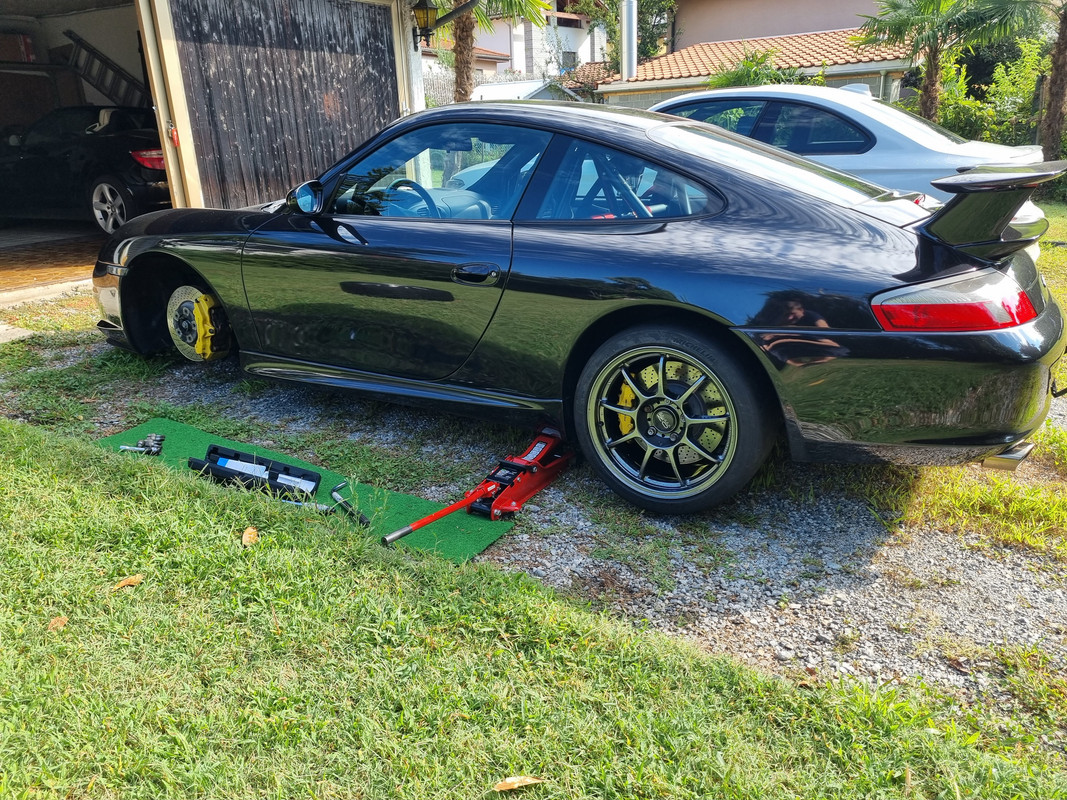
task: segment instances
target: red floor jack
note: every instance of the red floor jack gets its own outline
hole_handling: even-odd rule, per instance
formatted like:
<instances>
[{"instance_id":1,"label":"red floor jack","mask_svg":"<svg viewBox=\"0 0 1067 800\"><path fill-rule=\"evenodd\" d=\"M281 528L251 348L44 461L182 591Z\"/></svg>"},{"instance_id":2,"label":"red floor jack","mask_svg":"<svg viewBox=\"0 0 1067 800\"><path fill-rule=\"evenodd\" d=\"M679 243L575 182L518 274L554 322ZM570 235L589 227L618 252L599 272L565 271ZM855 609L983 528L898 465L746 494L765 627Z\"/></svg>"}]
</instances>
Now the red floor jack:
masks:
<instances>
[{"instance_id":1,"label":"red floor jack","mask_svg":"<svg viewBox=\"0 0 1067 800\"><path fill-rule=\"evenodd\" d=\"M464 499L383 537L382 544L388 546L407 535L441 518L464 508L470 513L479 513L494 521L516 513L528 499L555 480L574 454L563 446L562 437L558 431L546 427L541 430L521 457L508 456L474 489L466 493Z\"/></svg>"}]
</instances>

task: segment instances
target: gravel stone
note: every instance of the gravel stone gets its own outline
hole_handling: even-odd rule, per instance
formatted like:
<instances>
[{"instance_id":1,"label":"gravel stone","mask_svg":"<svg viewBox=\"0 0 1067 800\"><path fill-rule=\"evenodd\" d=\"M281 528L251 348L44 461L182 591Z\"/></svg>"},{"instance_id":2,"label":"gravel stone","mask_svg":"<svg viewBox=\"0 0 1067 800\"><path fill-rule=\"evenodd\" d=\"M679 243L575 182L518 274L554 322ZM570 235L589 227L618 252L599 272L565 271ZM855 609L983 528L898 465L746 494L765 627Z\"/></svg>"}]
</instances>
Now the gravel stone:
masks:
<instances>
[{"instance_id":1,"label":"gravel stone","mask_svg":"<svg viewBox=\"0 0 1067 800\"><path fill-rule=\"evenodd\" d=\"M989 677L993 664L969 664L954 654L1007 646L1039 646L1050 657L1049 669L1067 674L1067 566L1027 551L990 546L979 538L929 525L887 527L861 503L845 497L823 496L801 501L770 493L751 494L743 508L764 521L751 525L734 522L709 527L699 535L680 536L669 519L659 520L667 537L669 576L653 581L648 573L604 555L606 533L579 508L560 504L557 487L541 495L541 512L525 519L544 534L502 538L479 558L512 570L511 564L536 563L546 567L530 573L566 593L581 592L600 607L653 628L686 637L711 652L725 654L774 673L791 674L799 663L825 680L845 676L872 686L917 680L968 699L1004 700ZM1067 428L1067 397L1054 400L1048 423ZM707 547L729 555L722 563L706 566ZM566 563L567 571L552 568Z\"/></svg>"}]
</instances>

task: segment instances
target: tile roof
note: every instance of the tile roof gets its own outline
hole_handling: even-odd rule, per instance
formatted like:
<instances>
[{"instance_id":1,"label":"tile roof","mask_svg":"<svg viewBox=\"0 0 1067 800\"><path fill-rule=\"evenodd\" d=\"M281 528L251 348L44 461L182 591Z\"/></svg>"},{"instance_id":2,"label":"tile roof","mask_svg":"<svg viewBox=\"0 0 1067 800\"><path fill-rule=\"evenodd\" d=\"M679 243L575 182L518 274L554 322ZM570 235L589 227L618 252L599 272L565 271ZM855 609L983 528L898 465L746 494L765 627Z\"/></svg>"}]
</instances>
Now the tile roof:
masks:
<instances>
[{"instance_id":1,"label":"tile roof","mask_svg":"<svg viewBox=\"0 0 1067 800\"><path fill-rule=\"evenodd\" d=\"M612 73L608 69L607 62L598 61L584 63L566 73L562 79L562 85L569 89L576 89L588 86L594 86L598 83L612 77Z\"/></svg>"},{"instance_id":2,"label":"tile roof","mask_svg":"<svg viewBox=\"0 0 1067 800\"><path fill-rule=\"evenodd\" d=\"M439 49L450 51L454 49L454 40L450 38L435 33L432 42L432 46L422 48L422 54L434 57L438 56L434 50ZM476 59L505 61L510 60L511 57L509 53L491 50L474 45L473 50Z\"/></svg>"},{"instance_id":3,"label":"tile roof","mask_svg":"<svg viewBox=\"0 0 1067 800\"><path fill-rule=\"evenodd\" d=\"M859 49L850 40L860 32L858 28L770 37L702 43L639 64L633 82L705 77L738 64L746 54L773 51L773 64L780 68L811 68L859 63L900 60L907 57L908 51L902 46L870 46ZM621 75L615 74L601 83L613 83L621 81Z\"/></svg>"}]
</instances>

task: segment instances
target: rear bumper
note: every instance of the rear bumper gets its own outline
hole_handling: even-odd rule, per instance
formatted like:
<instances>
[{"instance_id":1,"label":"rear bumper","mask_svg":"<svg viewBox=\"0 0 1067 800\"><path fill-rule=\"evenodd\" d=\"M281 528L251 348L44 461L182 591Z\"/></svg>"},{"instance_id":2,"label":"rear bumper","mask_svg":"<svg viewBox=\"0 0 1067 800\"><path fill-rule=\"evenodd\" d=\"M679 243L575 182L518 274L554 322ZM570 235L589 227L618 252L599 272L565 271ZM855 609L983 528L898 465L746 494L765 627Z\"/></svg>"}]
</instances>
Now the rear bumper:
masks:
<instances>
[{"instance_id":1,"label":"rear bumper","mask_svg":"<svg viewBox=\"0 0 1067 800\"><path fill-rule=\"evenodd\" d=\"M1030 436L1043 422L1050 406L1053 369L1067 348L1067 333L1060 308L1052 301L1035 321L1016 328L989 333L904 335L881 332L849 332L791 333L792 338L810 338L810 344L793 350L794 358L779 357L769 365L780 397L791 449L795 459L860 463L948 464L982 460L999 454ZM828 337L836 345L821 357L817 352ZM761 332L743 331L758 350Z\"/></svg>"},{"instance_id":2,"label":"rear bumper","mask_svg":"<svg viewBox=\"0 0 1067 800\"><path fill-rule=\"evenodd\" d=\"M137 167L128 171L125 177L130 191L138 205L144 213L171 207L169 186L165 171Z\"/></svg>"}]
</instances>

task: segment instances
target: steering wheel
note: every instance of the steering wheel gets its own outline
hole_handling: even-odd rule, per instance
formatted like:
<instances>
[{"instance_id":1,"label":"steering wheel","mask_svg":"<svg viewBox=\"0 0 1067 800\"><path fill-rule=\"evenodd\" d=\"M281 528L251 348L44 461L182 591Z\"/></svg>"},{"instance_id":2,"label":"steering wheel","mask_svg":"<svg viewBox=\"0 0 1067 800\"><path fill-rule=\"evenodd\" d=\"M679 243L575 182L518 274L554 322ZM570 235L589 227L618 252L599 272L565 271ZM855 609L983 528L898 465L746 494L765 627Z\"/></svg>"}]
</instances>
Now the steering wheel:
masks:
<instances>
[{"instance_id":1,"label":"steering wheel","mask_svg":"<svg viewBox=\"0 0 1067 800\"><path fill-rule=\"evenodd\" d=\"M431 217L440 218L440 212L435 202L427 190L419 184L412 180L405 178L394 180L388 187L389 192L399 188L408 188L415 192L424 202Z\"/></svg>"}]
</instances>

